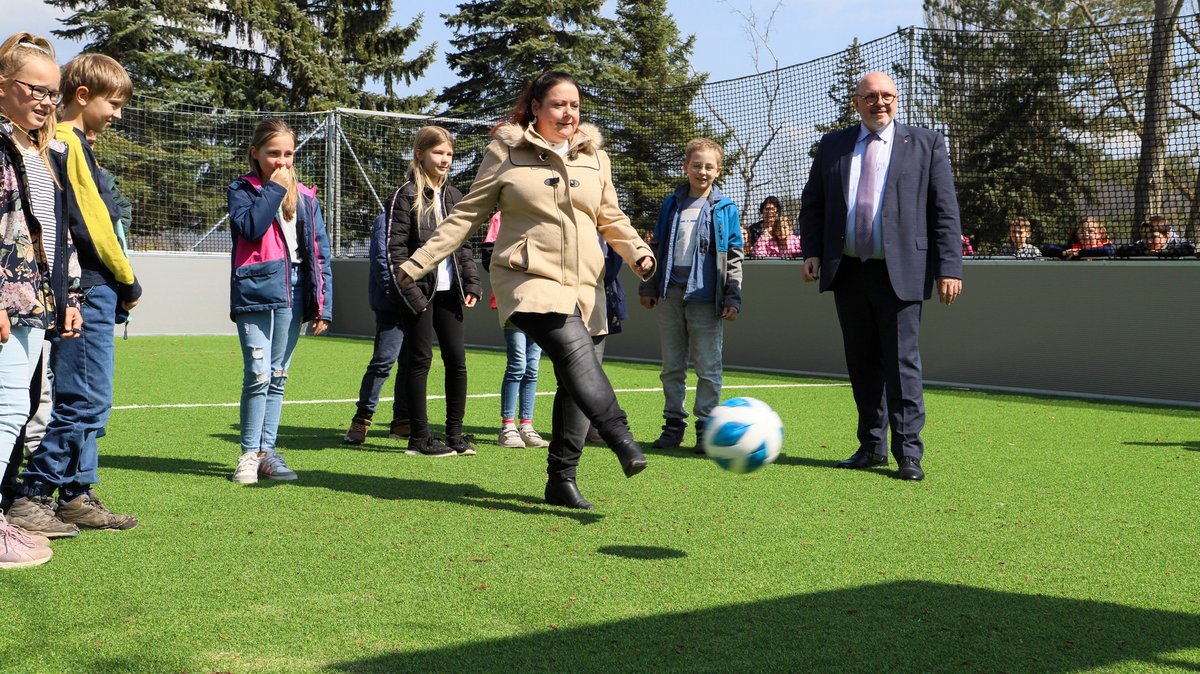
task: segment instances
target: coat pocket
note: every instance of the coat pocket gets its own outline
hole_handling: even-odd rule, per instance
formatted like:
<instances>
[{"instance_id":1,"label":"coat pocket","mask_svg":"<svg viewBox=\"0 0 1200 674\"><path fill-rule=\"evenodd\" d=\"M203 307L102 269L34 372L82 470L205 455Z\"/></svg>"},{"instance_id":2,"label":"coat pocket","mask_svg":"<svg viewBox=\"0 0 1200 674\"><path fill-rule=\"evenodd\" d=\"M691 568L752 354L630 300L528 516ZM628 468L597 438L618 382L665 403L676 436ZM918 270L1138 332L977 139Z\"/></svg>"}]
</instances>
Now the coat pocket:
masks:
<instances>
[{"instance_id":1,"label":"coat pocket","mask_svg":"<svg viewBox=\"0 0 1200 674\"><path fill-rule=\"evenodd\" d=\"M529 258L529 242L527 237L523 237L515 243L504 250L494 255L493 262L497 262L512 269L519 271L528 271L530 265Z\"/></svg>"},{"instance_id":2,"label":"coat pocket","mask_svg":"<svg viewBox=\"0 0 1200 674\"><path fill-rule=\"evenodd\" d=\"M281 259L251 264L236 268L233 272L233 307L254 307L287 301L287 282L285 278L288 268L286 261Z\"/></svg>"},{"instance_id":3,"label":"coat pocket","mask_svg":"<svg viewBox=\"0 0 1200 674\"><path fill-rule=\"evenodd\" d=\"M928 242L927 237L916 237L915 243L916 249L921 250L928 250Z\"/></svg>"}]
</instances>

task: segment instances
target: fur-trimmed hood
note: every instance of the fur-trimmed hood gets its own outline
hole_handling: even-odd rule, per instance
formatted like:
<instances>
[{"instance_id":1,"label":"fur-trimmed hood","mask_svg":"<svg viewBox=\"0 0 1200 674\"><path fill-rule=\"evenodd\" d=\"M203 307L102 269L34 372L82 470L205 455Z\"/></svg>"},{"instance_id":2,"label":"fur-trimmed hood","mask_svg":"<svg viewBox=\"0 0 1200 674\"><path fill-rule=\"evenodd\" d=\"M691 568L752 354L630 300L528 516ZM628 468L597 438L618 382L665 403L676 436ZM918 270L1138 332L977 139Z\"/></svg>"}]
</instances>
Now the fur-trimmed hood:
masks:
<instances>
[{"instance_id":1,"label":"fur-trimmed hood","mask_svg":"<svg viewBox=\"0 0 1200 674\"><path fill-rule=\"evenodd\" d=\"M525 146L533 146L549 149L551 144L538 134L532 125L525 128L510 122L498 126L492 133L492 137L509 147L515 149ZM589 154L594 155L602 148L604 139L598 127L590 123L580 123L570 142L569 157L573 159L580 154Z\"/></svg>"}]
</instances>

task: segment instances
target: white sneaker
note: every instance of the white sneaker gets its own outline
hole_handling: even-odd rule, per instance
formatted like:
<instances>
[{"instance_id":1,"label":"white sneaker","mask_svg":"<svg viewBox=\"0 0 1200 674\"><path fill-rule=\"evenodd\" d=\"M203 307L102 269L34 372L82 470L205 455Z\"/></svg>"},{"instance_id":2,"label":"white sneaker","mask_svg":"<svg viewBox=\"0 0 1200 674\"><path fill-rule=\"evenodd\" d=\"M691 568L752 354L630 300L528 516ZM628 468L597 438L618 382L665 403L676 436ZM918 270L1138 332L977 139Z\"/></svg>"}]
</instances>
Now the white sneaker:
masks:
<instances>
[{"instance_id":1,"label":"white sneaker","mask_svg":"<svg viewBox=\"0 0 1200 674\"><path fill-rule=\"evenodd\" d=\"M231 479L235 482L242 484L254 484L258 481L259 453L255 451L242 452L239 459L234 473Z\"/></svg>"},{"instance_id":2,"label":"white sneaker","mask_svg":"<svg viewBox=\"0 0 1200 674\"><path fill-rule=\"evenodd\" d=\"M504 425L500 431L498 441L500 446L511 448L524 448L526 445L515 425Z\"/></svg>"},{"instance_id":3,"label":"white sneaker","mask_svg":"<svg viewBox=\"0 0 1200 674\"><path fill-rule=\"evenodd\" d=\"M530 425L521 425L519 433L526 447L542 448L548 447L549 442L543 439L535 429Z\"/></svg>"}]
</instances>

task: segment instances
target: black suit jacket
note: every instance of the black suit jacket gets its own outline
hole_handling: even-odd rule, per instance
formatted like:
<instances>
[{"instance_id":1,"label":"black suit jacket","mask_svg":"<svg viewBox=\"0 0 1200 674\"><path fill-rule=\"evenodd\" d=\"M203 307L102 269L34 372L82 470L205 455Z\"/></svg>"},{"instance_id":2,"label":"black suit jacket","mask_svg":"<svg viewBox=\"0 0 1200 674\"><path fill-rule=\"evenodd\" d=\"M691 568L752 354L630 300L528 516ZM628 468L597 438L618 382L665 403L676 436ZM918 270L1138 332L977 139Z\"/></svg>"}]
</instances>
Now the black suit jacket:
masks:
<instances>
[{"instance_id":1,"label":"black suit jacket","mask_svg":"<svg viewBox=\"0 0 1200 674\"><path fill-rule=\"evenodd\" d=\"M893 290L902 301L918 301L931 298L935 277L962 278L962 248L959 212L950 165L944 140L940 133L894 122L896 127L881 211L883 249ZM827 291L834 283L842 255L846 231L848 180L852 156L860 124L824 135L821 140L803 194L799 219L803 249L807 257L821 257L820 291Z\"/></svg>"}]
</instances>

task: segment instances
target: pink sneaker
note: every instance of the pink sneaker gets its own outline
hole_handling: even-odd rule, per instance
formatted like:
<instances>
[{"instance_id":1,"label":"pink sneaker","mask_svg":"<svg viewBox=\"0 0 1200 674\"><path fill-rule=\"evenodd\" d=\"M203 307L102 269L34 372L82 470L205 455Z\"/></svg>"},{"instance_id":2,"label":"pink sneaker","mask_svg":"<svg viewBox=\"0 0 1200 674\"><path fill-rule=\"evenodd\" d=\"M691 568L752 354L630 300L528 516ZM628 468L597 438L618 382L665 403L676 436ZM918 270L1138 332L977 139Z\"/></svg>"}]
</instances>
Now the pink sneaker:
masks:
<instances>
[{"instance_id":1,"label":"pink sneaker","mask_svg":"<svg viewBox=\"0 0 1200 674\"><path fill-rule=\"evenodd\" d=\"M13 569L30 567L40 565L49 561L53 554L49 547L36 545L34 541L20 529L8 524L6 519L0 514L0 569Z\"/></svg>"}]
</instances>

